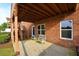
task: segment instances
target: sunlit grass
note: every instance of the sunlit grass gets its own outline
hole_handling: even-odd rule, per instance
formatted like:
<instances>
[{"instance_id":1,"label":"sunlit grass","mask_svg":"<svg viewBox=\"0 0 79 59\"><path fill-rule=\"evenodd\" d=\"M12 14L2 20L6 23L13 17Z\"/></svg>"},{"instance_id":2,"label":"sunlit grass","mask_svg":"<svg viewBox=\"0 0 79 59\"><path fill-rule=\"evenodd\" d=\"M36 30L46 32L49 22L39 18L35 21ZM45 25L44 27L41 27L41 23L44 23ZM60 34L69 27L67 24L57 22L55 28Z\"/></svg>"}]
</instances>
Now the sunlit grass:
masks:
<instances>
[{"instance_id":1,"label":"sunlit grass","mask_svg":"<svg viewBox=\"0 0 79 59\"><path fill-rule=\"evenodd\" d=\"M7 48L3 47L5 48L0 48L0 56L13 56L14 55L13 48L11 47Z\"/></svg>"}]
</instances>

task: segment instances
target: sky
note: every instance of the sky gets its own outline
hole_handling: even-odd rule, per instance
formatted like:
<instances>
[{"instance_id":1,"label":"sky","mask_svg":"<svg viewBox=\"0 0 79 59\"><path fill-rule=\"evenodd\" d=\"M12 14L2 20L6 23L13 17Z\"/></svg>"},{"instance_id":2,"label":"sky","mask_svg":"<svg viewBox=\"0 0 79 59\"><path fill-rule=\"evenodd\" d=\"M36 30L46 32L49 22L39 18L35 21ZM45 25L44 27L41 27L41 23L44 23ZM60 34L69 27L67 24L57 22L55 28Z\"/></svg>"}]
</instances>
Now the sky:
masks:
<instances>
[{"instance_id":1,"label":"sky","mask_svg":"<svg viewBox=\"0 0 79 59\"><path fill-rule=\"evenodd\" d=\"M70 26L71 28L72 25L70 21L62 21L61 23L62 25L60 26L65 27Z\"/></svg>"},{"instance_id":2,"label":"sky","mask_svg":"<svg viewBox=\"0 0 79 59\"><path fill-rule=\"evenodd\" d=\"M10 3L0 3L0 24L5 23L3 22L7 22L6 17L10 17L11 5Z\"/></svg>"}]
</instances>

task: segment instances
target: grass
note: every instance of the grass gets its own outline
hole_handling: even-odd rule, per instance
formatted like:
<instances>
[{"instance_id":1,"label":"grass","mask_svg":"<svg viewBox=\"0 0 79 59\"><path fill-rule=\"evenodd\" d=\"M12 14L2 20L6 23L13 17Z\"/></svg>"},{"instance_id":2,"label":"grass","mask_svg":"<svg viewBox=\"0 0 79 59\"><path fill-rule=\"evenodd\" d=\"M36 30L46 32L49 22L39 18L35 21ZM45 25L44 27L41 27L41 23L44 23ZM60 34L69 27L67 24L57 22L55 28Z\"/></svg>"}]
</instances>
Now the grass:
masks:
<instances>
[{"instance_id":1,"label":"grass","mask_svg":"<svg viewBox=\"0 0 79 59\"><path fill-rule=\"evenodd\" d=\"M0 56L14 56L15 54L13 50L13 47L11 41L6 42L10 38L10 35L9 35L11 33L3 32L3 33L0 33L0 43L3 42L3 44L0 44ZM5 43L6 42L6 43Z\"/></svg>"},{"instance_id":2,"label":"grass","mask_svg":"<svg viewBox=\"0 0 79 59\"><path fill-rule=\"evenodd\" d=\"M2 44L0 44L0 56L14 56L15 54L13 49L12 42L10 40L9 42Z\"/></svg>"},{"instance_id":3,"label":"grass","mask_svg":"<svg viewBox=\"0 0 79 59\"><path fill-rule=\"evenodd\" d=\"M7 39L11 36L9 36L9 33L5 32L4 33L0 33L0 42L4 42L8 40Z\"/></svg>"},{"instance_id":4,"label":"grass","mask_svg":"<svg viewBox=\"0 0 79 59\"><path fill-rule=\"evenodd\" d=\"M0 56L13 56L14 55L13 48L8 47L10 48L6 47L3 47L5 48L0 48Z\"/></svg>"}]
</instances>

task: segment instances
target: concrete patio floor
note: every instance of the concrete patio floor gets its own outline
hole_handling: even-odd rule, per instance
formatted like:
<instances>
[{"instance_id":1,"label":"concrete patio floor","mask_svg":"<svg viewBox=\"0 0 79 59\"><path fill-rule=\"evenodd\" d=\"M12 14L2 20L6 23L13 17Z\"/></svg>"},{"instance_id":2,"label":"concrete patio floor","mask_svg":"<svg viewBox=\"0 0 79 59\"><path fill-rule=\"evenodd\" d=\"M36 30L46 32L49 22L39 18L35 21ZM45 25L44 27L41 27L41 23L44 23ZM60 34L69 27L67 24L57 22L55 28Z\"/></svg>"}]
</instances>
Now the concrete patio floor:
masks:
<instances>
[{"instance_id":1,"label":"concrete patio floor","mask_svg":"<svg viewBox=\"0 0 79 59\"><path fill-rule=\"evenodd\" d=\"M21 54L19 55L24 56L68 56L68 52L69 50L70 49L66 48L53 44L54 43L50 43L45 41L44 43L40 43L34 40L29 40L25 41L20 41L20 48Z\"/></svg>"}]
</instances>

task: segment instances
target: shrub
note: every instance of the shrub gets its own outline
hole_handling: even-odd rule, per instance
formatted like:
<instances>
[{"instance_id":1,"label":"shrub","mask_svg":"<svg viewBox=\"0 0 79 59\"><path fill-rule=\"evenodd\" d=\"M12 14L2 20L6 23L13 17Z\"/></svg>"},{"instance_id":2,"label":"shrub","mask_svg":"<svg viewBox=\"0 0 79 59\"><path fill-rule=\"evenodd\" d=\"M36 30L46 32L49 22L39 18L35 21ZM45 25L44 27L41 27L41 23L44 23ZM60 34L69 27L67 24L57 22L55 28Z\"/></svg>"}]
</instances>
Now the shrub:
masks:
<instances>
[{"instance_id":1,"label":"shrub","mask_svg":"<svg viewBox=\"0 0 79 59\"><path fill-rule=\"evenodd\" d=\"M0 44L2 44L8 42L10 39L10 33L6 32L2 32L4 33L0 33Z\"/></svg>"}]
</instances>

